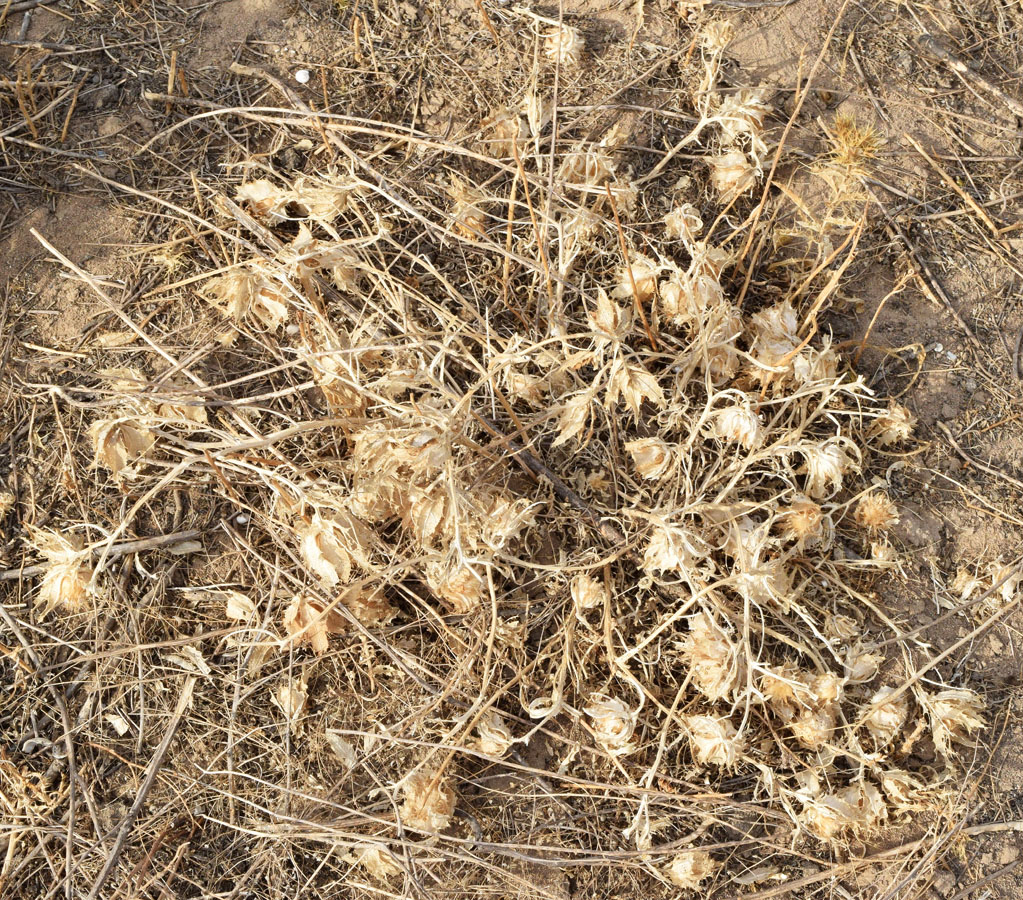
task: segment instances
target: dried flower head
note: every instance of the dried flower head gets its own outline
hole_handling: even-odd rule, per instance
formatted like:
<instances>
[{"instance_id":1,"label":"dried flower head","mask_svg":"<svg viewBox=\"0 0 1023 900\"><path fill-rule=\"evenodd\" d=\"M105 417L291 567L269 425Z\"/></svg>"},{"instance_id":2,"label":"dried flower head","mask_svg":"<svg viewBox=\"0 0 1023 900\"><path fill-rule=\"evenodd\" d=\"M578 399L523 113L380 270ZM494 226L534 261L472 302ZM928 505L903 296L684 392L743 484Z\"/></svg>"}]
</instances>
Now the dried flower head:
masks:
<instances>
[{"instance_id":1,"label":"dried flower head","mask_svg":"<svg viewBox=\"0 0 1023 900\"><path fill-rule=\"evenodd\" d=\"M505 158L514 157L516 148L521 153L528 140L529 134L528 125L518 109L503 108L481 124L489 132L490 136L485 142L486 146L495 158Z\"/></svg>"},{"instance_id":2,"label":"dried flower head","mask_svg":"<svg viewBox=\"0 0 1023 900\"><path fill-rule=\"evenodd\" d=\"M632 456L634 465L638 474L644 479L656 481L660 480L672 469L674 460L671 446L659 438L642 438L636 440L625 442L625 449Z\"/></svg>"},{"instance_id":3,"label":"dried flower head","mask_svg":"<svg viewBox=\"0 0 1023 900\"><path fill-rule=\"evenodd\" d=\"M0 518L2 518L12 509L13 509L16 502L15 496L12 492L4 490L0 490Z\"/></svg>"},{"instance_id":4,"label":"dried flower head","mask_svg":"<svg viewBox=\"0 0 1023 900\"><path fill-rule=\"evenodd\" d=\"M809 548L819 545L828 546L832 538L833 526L830 517L826 516L819 505L802 494L795 494L788 506L781 509L777 520L782 539L795 541L798 549Z\"/></svg>"},{"instance_id":5,"label":"dried flower head","mask_svg":"<svg viewBox=\"0 0 1023 900\"><path fill-rule=\"evenodd\" d=\"M377 585L357 585L350 587L341 594L341 602L360 624L369 628L389 624L399 612L388 600L381 586Z\"/></svg>"},{"instance_id":6,"label":"dried flower head","mask_svg":"<svg viewBox=\"0 0 1023 900\"><path fill-rule=\"evenodd\" d=\"M303 716L308 700L308 692L307 685L304 679L295 679L287 678L271 696L271 700L285 715L289 730L295 734L300 734L303 729Z\"/></svg>"},{"instance_id":7,"label":"dried flower head","mask_svg":"<svg viewBox=\"0 0 1023 900\"><path fill-rule=\"evenodd\" d=\"M490 710L478 724L477 729L479 736L479 747L482 752L491 756L498 757L504 756L513 744L513 736L504 718L494 710Z\"/></svg>"},{"instance_id":8,"label":"dried flower head","mask_svg":"<svg viewBox=\"0 0 1023 900\"><path fill-rule=\"evenodd\" d=\"M722 154L708 158L711 168L711 182L720 195L723 202L728 202L752 189L755 185L759 174L743 152L736 150L731 150Z\"/></svg>"},{"instance_id":9,"label":"dried flower head","mask_svg":"<svg viewBox=\"0 0 1023 900\"><path fill-rule=\"evenodd\" d=\"M917 420L908 409L900 405L893 400L889 404L888 409L874 420L867 433L869 437L877 441L880 446L885 447L910 440Z\"/></svg>"},{"instance_id":10,"label":"dried flower head","mask_svg":"<svg viewBox=\"0 0 1023 900\"><path fill-rule=\"evenodd\" d=\"M854 515L855 521L861 526L872 532L888 529L899 522L898 509L883 490L870 490L862 496L856 508Z\"/></svg>"},{"instance_id":11,"label":"dried flower head","mask_svg":"<svg viewBox=\"0 0 1023 900\"><path fill-rule=\"evenodd\" d=\"M590 704L583 710L591 722L594 738L600 747L614 757L634 752L635 746L631 741L637 721L637 711L633 710L622 700L593 693L590 699Z\"/></svg>"},{"instance_id":12,"label":"dried flower head","mask_svg":"<svg viewBox=\"0 0 1023 900\"><path fill-rule=\"evenodd\" d=\"M448 777L426 771L417 771L406 778L403 784L404 801L400 811L403 825L411 829L430 832L440 832L448 827L455 810L456 796L450 785Z\"/></svg>"},{"instance_id":13,"label":"dried flower head","mask_svg":"<svg viewBox=\"0 0 1023 900\"><path fill-rule=\"evenodd\" d=\"M743 743L731 721L727 717L707 715L688 715L685 719L694 756L700 763L732 768L742 756Z\"/></svg>"},{"instance_id":14,"label":"dried flower head","mask_svg":"<svg viewBox=\"0 0 1023 900\"><path fill-rule=\"evenodd\" d=\"M132 417L121 417L93 422L89 429L89 435L93 443L94 457L94 466L103 465L116 476L130 478L135 476L136 470L132 463L143 458L153 446L155 442L155 434L141 421Z\"/></svg>"},{"instance_id":15,"label":"dried flower head","mask_svg":"<svg viewBox=\"0 0 1023 900\"><path fill-rule=\"evenodd\" d=\"M704 328L700 335L700 348L704 356L703 366L713 384L718 385L732 378L738 372L740 360L736 343L743 333L743 322L739 311L730 303L722 302L709 309L705 321Z\"/></svg>"},{"instance_id":16,"label":"dried flower head","mask_svg":"<svg viewBox=\"0 0 1023 900\"><path fill-rule=\"evenodd\" d=\"M701 611L690 619L690 630L682 646L694 684L709 700L714 701L726 698L738 683L740 654L736 645L707 612Z\"/></svg>"},{"instance_id":17,"label":"dried flower head","mask_svg":"<svg viewBox=\"0 0 1023 900\"><path fill-rule=\"evenodd\" d=\"M935 694L923 694L921 702L930 719L932 735L935 746L941 755L947 759L953 755L952 743L969 743L968 736L984 726L983 712L984 702L980 695L970 689L949 689Z\"/></svg>"},{"instance_id":18,"label":"dried flower head","mask_svg":"<svg viewBox=\"0 0 1023 900\"><path fill-rule=\"evenodd\" d=\"M359 846L352 854L353 861L360 865L373 877L382 882L386 882L395 875L401 874L402 870L389 850L382 844L373 843Z\"/></svg>"},{"instance_id":19,"label":"dried flower head","mask_svg":"<svg viewBox=\"0 0 1023 900\"><path fill-rule=\"evenodd\" d=\"M692 530L681 526L674 526L662 523L652 529L644 554L643 567L648 573L673 572L684 573L708 557L711 552L707 542Z\"/></svg>"},{"instance_id":20,"label":"dried flower head","mask_svg":"<svg viewBox=\"0 0 1023 900\"><path fill-rule=\"evenodd\" d=\"M681 853L675 856L666 870L667 876L674 885L686 891L698 891L704 882L715 875L721 869L721 864L706 851L697 849L689 852Z\"/></svg>"},{"instance_id":21,"label":"dried flower head","mask_svg":"<svg viewBox=\"0 0 1023 900\"><path fill-rule=\"evenodd\" d=\"M722 440L742 445L746 450L751 451L759 447L765 438L765 431L757 414L745 402L721 408L715 412L711 432L716 437Z\"/></svg>"},{"instance_id":22,"label":"dried flower head","mask_svg":"<svg viewBox=\"0 0 1023 900\"><path fill-rule=\"evenodd\" d=\"M876 828L887 816L887 809L880 793L874 785L865 781L859 781L841 790L810 802L803 812L802 820L812 834L822 840L830 840L844 833L865 834Z\"/></svg>"},{"instance_id":23,"label":"dried flower head","mask_svg":"<svg viewBox=\"0 0 1023 900\"><path fill-rule=\"evenodd\" d=\"M786 300L760 311L751 317L750 327L753 337L751 354L758 364L752 375L761 383L768 385L791 370L796 350L800 342L797 334L798 320L791 304Z\"/></svg>"},{"instance_id":24,"label":"dried flower head","mask_svg":"<svg viewBox=\"0 0 1023 900\"><path fill-rule=\"evenodd\" d=\"M483 583L479 574L468 564L454 565L439 561L425 566L427 583L436 596L440 599L456 614L466 614L478 608L483 600Z\"/></svg>"},{"instance_id":25,"label":"dried flower head","mask_svg":"<svg viewBox=\"0 0 1023 900\"><path fill-rule=\"evenodd\" d=\"M584 40L578 29L567 25L560 25L549 30L544 39L544 51L548 58L563 67L576 67L580 65L585 46Z\"/></svg>"},{"instance_id":26,"label":"dried flower head","mask_svg":"<svg viewBox=\"0 0 1023 900\"><path fill-rule=\"evenodd\" d=\"M844 655L844 667L846 681L851 684L861 684L870 682L876 677L879 671L880 665L884 658L881 654L863 649L858 643L847 649Z\"/></svg>"},{"instance_id":27,"label":"dried flower head","mask_svg":"<svg viewBox=\"0 0 1023 900\"><path fill-rule=\"evenodd\" d=\"M273 331L281 327L288 319L288 306L282 291L266 278L248 266L237 268L212 279L206 284L203 295L227 318L237 325L245 322L266 331Z\"/></svg>"},{"instance_id":28,"label":"dried flower head","mask_svg":"<svg viewBox=\"0 0 1023 900\"><path fill-rule=\"evenodd\" d=\"M34 528L30 530L31 544L45 559L45 570L35 602L40 609L40 614L45 615L56 608L73 613L82 608L86 599L94 572L90 563L91 551L82 548L78 541L55 532Z\"/></svg>"},{"instance_id":29,"label":"dried flower head","mask_svg":"<svg viewBox=\"0 0 1023 900\"><path fill-rule=\"evenodd\" d=\"M905 693L894 696L896 689L891 687L882 687L872 696L865 709L863 724L878 748L886 746L896 738L907 720L909 708Z\"/></svg>"},{"instance_id":30,"label":"dried flower head","mask_svg":"<svg viewBox=\"0 0 1023 900\"><path fill-rule=\"evenodd\" d=\"M721 306L723 302L723 292L719 281L710 275L702 274L692 277L681 272L676 272L659 285L660 308L661 314L677 325L694 325L703 318L708 309Z\"/></svg>"},{"instance_id":31,"label":"dried flower head","mask_svg":"<svg viewBox=\"0 0 1023 900\"><path fill-rule=\"evenodd\" d=\"M323 654L328 648L330 634L337 634L344 630L344 618L335 610L326 608L325 604L318 599L299 594L292 600L284 611L283 622L285 630L293 642L297 644L310 643L316 656Z\"/></svg>"},{"instance_id":32,"label":"dried flower head","mask_svg":"<svg viewBox=\"0 0 1023 900\"><path fill-rule=\"evenodd\" d=\"M605 587L601 582L587 574L582 573L575 576L572 580L570 588L573 603L577 616L588 610L603 609L605 605L607 594Z\"/></svg>"},{"instance_id":33,"label":"dried flower head","mask_svg":"<svg viewBox=\"0 0 1023 900\"><path fill-rule=\"evenodd\" d=\"M722 19L708 21L700 30L699 37L701 45L704 49L712 53L721 53L731 41L734 33L733 26L729 21Z\"/></svg>"},{"instance_id":34,"label":"dried flower head","mask_svg":"<svg viewBox=\"0 0 1023 900\"><path fill-rule=\"evenodd\" d=\"M323 225L327 225L337 219L348 205L350 196L359 190L358 185L343 177L333 175L319 176L299 175L294 182L291 193L291 202L298 216L310 219Z\"/></svg>"},{"instance_id":35,"label":"dried flower head","mask_svg":"<svg viewBox=\"0 0 1023 900\"><path fill-rule=\"evenodd\" d=\"M648 257L638 254L634 254L629 265L620 268L618 274L618 282L613 294L617 298L635 299L645 306L650 302L657 292L657 282L658 268L655 262Z\"/></svg>"},{"instance_id":36,"label":"dried flower head","mask_svg":"<svg viewBox=\"0 0 1023 900\"><path fill-rule=\"evenodd\" d=\"M559 179L567 184L579 187L595 187L602 186L614 177L615 171L613 161L604 148L600 146L574 150L566 154L559 170Z\"/></svg>"},{"instance_id":37,"label":"dried flower head","mask_svg":"<svg viewBox=\"0 0 1023 900\"><path fill-rule=\"evenodd\" d=\"M347 528L344 521L326 517L317 512L312 517L304 522L298 530L301 554L307 566L324 582L332 586L349 581L352 570L352 549L358 538L354 528Z\"/></svg>"},{"instance_id":38,"label":"dried flower head","mask_svg":"<svg viewBox=\"0 0 1023 900\"><path fill-rule=\"evenodd\" d=\"M287 189L279 187L266 179L259 179L240 185L236 193L236 199L248 206L256 216L271 225L279 223L287 218L286 208L292 199L291 192Z\"/></svg>"},{"instance_id":39,"label":"dried flower head","mask_svg":"<svg viewBox=\"0 0 1023 900\"><path fill-rule=\"evenodd\" d=\"M688 243L695 241L698 236L703 229L704 224L698 209L690 203L682 203L671 210L665 218L665 233L670 239L682 240Z\"/></svg>"},{"instance_id":40,"label":"dried flower head","mask_svg":"<svg viewBox=\"0 0 1023 900\"><path fill-rule=\"evenodd\" d=\"M762 137L765 116L770 110L763 91L753 90L741 90L725 97L714 114L714 118L721 130L724 139L728 144L733 144L744 134L750 138L751 152L756 160L767 150Z\"/></svg>"},{"instance_id":41,"label":"dried flower head","mask_svg":"<svg viewBox=\"0 0 1023 900\"><path fill-rule=\"evenodd\" d=\"M840 490L845 473L859 469L857 463L847 452L848 444L846 440L840 437L833 437L817 445L807 446L801 449L804 459L804 464L801 470L806 476L806 492L811 498L818 499Z\"/></svg>"}]
</instances>

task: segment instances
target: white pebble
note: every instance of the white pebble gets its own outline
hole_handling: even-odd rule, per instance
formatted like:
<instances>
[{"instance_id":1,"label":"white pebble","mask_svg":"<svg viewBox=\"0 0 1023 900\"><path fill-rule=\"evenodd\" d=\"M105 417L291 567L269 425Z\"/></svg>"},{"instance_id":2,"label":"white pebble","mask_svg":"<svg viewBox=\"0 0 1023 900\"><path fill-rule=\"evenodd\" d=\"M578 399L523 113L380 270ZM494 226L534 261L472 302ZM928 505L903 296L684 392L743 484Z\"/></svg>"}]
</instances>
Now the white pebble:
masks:
<instances>
[{"instance_id":1,"label":"white pebble","mask_svg":"<svg viewBox=\"0 0 1023 900\"><path fill-rule=\"evenodd\" d=\"M294 323L287 325L285 330L288 335L294 335L300 333L300 328L297 324Z\"/></svg>"},{"instance_id":2,"label":"white pebble","mask_svg":"<svg viewBox=\"0 0 1023 900\"><path fill-rule=\"evenodd\" d=\"M954 362L958 358L956 353L950 350L946 352L947 359Z\"/></svg>"},{"instance_id":3,"label":"white pebble","mask_svg":"<svg viewBox=\"0 0 1023 900\"><path fill-rule=\"evenodd\" d=\"M309 82L311 77L310 71L306 69L300 69L295 72L294 77L297 82L301 84L305 84Z\"/></svg>"},{"instance_id":4,"label":"white pebble","mask_svg":"<svg viewBox=\"0 0 1023 900\"><path fill-rule=\"evenodd\" d=\"M938 353L942 352L944 348L942 343L935 343L933 347L934 352Z\"/></svg>"},{"instance_id":5,"label":"white pebble","mask_svg":"<svg viewBox=\"0 0 1023 900\"><path fill-rule=\"evenodd\" d=\"M235 519L236 524L240 525L244 525L248 523L249 519L248 515L242 513L237 515Z\"/></svg>"}]
</instances>

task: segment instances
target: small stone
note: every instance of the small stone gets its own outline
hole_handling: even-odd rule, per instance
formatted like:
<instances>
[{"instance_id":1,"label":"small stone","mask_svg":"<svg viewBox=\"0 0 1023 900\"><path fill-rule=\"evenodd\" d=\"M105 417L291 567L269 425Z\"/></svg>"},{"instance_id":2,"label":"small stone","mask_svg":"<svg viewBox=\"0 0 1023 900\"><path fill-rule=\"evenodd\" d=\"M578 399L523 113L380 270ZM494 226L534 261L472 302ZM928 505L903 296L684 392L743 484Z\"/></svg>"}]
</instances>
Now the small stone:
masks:
<instances>
[{"instance_id":1,"label":"small stone","mask_svg":"<svg viewBox=\"0 0 1023 900\"><path fill-rule=\"evenodd\" d=\"M311 75L310 71L306 69L300 69L295 72L294 77L299 84L306 84L310 81Z\"/></svg>"},{"instance_id":2,"label":"small stone","mask_svg":"<svg viewBox=\"0 0 1023 900\"><path fill-rule=\"evenodd\" d=\"M975 378L971 377L967 377L964 382L964 386L966 390L971 393L977 390L978 384Z\"/></svg>"}]
</instances>

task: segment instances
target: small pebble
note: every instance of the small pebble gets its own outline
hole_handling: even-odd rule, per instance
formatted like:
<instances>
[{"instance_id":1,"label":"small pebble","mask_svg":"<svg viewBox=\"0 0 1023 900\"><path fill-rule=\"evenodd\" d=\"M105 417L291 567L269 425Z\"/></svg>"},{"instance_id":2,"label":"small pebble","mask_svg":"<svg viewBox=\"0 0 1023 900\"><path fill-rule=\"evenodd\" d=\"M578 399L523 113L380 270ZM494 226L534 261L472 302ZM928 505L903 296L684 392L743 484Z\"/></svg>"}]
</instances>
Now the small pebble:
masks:
<instances>
[{"instance_id":1,"label":"small pebble","mask_svg":"<svg viewBox=\"0 0 1023 900\"><path fill-rule=\"evenodd\" d=\"M965 380L964 385L965 389L970 393L975 392L978 386L976 379L969 377Z\"/></svg>"},{"instance_id":2,"label":"small pebble","mask_svg":"<svg viewBox=\"0 0 1023 900\"><path fill-rule=\"evenodd\" d=\"M933 347L934 352L941 353L944 349L943 344L941 343L935 343Z\"/></svg>"},{"instance_id":3,"label":"small pebble","mask_svg":"<svg viewBox=\"0 0 1023 900\"><path fill-rule=\"evenodd\" d=\"M285 330L287 334L292 335L299 334L300 328L296 323L292 323L287 325Z\"/></svg>"},{"instance_id":4,"label":"small pebble","mask_svg":"<svg viewBox=\"0 0 1023 900\"><path fill-rule=\"evenodd\" d=\"M946 352L947 359L954 362L959 358L956 353L950 350Z\"/></svg>"},{"instance_id":5,"label":"small pebble","mask_svg":"<svg viewBox=\"0 0 1023 900\"><path fill-rule=\"evenodd\" d=\"M239 514L235 517L235 521L237 525L244 525L248 523L249 519L248 515L241 513L243 514Z\"/></svg>"},{"instance_id":6,"label":"small pebble","mask_svg":"<svg viewBox=\"0 0 1023 900\"><path fill-rule=\"evenodd\" d=\"M309 82L311 77L310 71L306 69L300 69L295 72L294 77L297 82L301 84L305 84Z\"/></svg>"}]
</instances>

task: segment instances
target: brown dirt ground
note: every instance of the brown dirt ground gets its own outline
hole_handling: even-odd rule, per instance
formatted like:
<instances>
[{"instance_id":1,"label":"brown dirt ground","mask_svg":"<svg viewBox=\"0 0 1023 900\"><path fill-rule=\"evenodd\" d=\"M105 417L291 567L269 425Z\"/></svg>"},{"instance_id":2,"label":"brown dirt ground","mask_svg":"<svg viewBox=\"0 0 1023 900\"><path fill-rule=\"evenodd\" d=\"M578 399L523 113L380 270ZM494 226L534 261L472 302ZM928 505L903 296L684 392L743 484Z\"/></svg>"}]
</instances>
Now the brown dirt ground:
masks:
<instances>
[{"instance_id":1,"label":"brown dirt ground","mask_svg":"<svg viewBox=\"0 0 1023 900\"><path fill-rule=\"evenodd\" d=\"M858 260L848 293L829 321L836 340L853 348L867 337L859 367L880 393L901 398L918 416L920 445L908 458L894 455L892 479L903 518L897 536L911 553L903 581L893 580L882 599L911 627L924 627L937 616L943 588L966 560L1014 557L1022 549L1023 383L1013 361L1023 320L1021 282L1023 164L1019 123L1002 103L915 47L911 39L922 23L944 38L971 67L1018 99L1023 52L1023 4L1006 0L914 2L799 0L783 8L721 8L735 28L729 77L733 85L773 85L783 111L816 55L839 7L847 8L793 138L793 146L814 150L813 122L847 110L874 124L884 141L876 178L886 205L914 223L908 237L930 274L915 278L907 250L874 214L870 245ZM188 91L228 102L227 67L244 52L285 78L301 67L330 69L336 44L352 40L344 3L241 0L213 3L184 0L179 7L126 4L106 22L99 3L62 4L33 10L26 40L95 48L102 35L111 50L49 59L83 82L64 142L54 153L31 155L9 141L0 154L0 271L3 323L15 357L24 358L40 347L71 354L107 308L83 285L62 275L29 231L34 228L65 254L116 289L126 276L125 258L143 240L148 221L74 169L79 161L144 190L159 187L156 161L134 158L138 147L177 116L140 97L140 84L163 91L169 47L175 48ZM971 826L1023 820L1023 612L1018 609L941 667L946 676L958 665L989 699L991 728L966 790L975 806ZM911 896L934 898L987 897L1008 899L1023 896L1020 832L993 827L944 857L931 883ZM451 65L479 66L479 16L471 0L446 3L383 3L395 24L434 21L442 54ZM638 6L614 0L563 0L563 8L600 47L632 39ZM431 130L459 129L459 110L452 98L434 93L428 70L413 114ZM908 143L909 133L986 207L1005 233L990 236L950 186ZM523 896L576 897L571 880L522 866ZM672 41L672 4L647 2L638 41ZM976 620L962 612L923 633L937 651L968 634ZM56 50L0 45L0 73L36 64ZM976 343L942 302L929 299L922 283L937 281ZM944 424L988 471L971 464L953 450L938 424ZM846 884L832 896L880 897L871 886ZM777 176L798 192L807 185L794 166ZM23 16L11 14L0 37L17 39ZM167 159L167 165L208 169L206 159ZM392 74L381 72L376 87L387 91ZM0 477L9 468L0 452ZM584 896L607 896L596 887Z\"/></svg>"}]
</instances>

